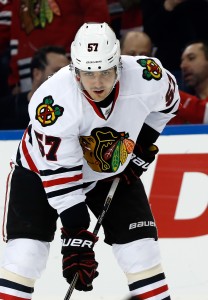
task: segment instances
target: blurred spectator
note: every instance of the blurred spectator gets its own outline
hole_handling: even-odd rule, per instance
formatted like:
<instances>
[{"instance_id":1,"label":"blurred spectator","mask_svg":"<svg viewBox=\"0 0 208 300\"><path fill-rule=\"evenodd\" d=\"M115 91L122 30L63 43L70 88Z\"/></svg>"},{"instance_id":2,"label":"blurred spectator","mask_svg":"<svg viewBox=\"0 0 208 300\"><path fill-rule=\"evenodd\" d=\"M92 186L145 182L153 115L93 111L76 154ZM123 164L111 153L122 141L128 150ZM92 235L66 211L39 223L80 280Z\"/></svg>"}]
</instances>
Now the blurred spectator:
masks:
<instances>
[{"instance_id":1,"label":"blurred spectator","mask_svg":"<svg viewBox=\"0 0 208 300\"><path fill-rule=\"evenodd\" d=\"M203 41L199 40L187 45L182 54L181 61L181 69L183 78L186 85L192 92L195 95L201 99L208 98L208 41Z\"/></svg>"},{"instance_id":2,"label":"blurred spectator","mask_svg":"<svg viewBox=\"0 0 208 300\"><path fill-rule=\"evenodd\" d=\"M18 0L12 1L4 0L5 11L1 10L2 14L7 15L8 21L12 22L7 24L10 28L10 31L0 24L0 36L4 36L4 46L6 43L5 38L6 40L5 30L7 33L7 41L10 40L11 52L11 74L9 77L9 85L14 88L20 84L20 90L23 92L30 90L31 86L30 67L31 58L36 50L46 45L56 45L63 46L68 54L70 51L70 46L78 29L85 22L109 22L110 18L106 0L94 1L90 0L37 0L32 1L26 0ZM11 7L9 12L6 2L11 2Z\"/></svg>"},{"instance_id":3,"label":"blurred spectator","mask_svg":"<svg viewBox=\"0 0 208 300\"><path fill-rule=\"evenodd\" d=\"M124 33L131 30L138 31L142 31L142 14L141 10L140 5L141 0L107 0L108 5L111 19L110 23L116 34L118 39L122 37Z\"/></svg>"},{"instance_id":4,"label":"blurred spectator","mask_svg":"<svg viewBox=\"0 0 208 300\"><path fill-rule=\"evenodd\" d=\"M9 49L6 49L2 54L0 57L0 98L9 94L10 93L10 89L8 84L9 68L8 68L10 56L9 51Z\"/></svg>"},{"instance_id":5,"label":"blurred spectator","mask_svg":"<svg viewBox=\"0 0 208 300\"><path fill-rule=\"evenodd\" d=\"M61 47L55 46L45 46L47 47L40 48L34 55L31 62L32 88L29 92L22 92L16 95L10 95L1 99L0 101L1 103L2 114L0 120L0 129L24 129L28 126L29 120L28 108L28 104L33 94L40 85L50 76L56 72L61 68L70 63L66 55L65 49Z\"/></svg>"},{"instance_id":6,"label":"blurred spectator","mask_svg":"<svg viewBox=\"0 0 208 300\"><path fill-rule=\"evenodd\" d=\"M143 18L143 24L144 30L151 38L156 49L155 56L160 59L164 66L175 75L179 85L179 88L183 88L180 73L180 58L185 45L194 39L208 39L207 21L208 13L208 4L207 0L141 0L141 6Z\"/></svg>"},{"instance_id":7,"label":"blurred spectator","mask_svg":"<svg viewBox=\"0 0 208 300\"><path fill-rule=\"evenodd\" d=\"M107 0L110 17L110 24L116 35L119 40L121 36L120 30L121 32L121 21L123 13L123 7L121 5L120 1L112 0Z\"/></svg>"},{"instance_id":8,"label":"blurred spectator","mask_svg":"<svg viewBox=\"0 0 208 300\"><path fill-rule=\"evenodd\" d=\"M11 17L11 5L9 2L5 1L0 1L0 26L3 30L0 29L0 97L7 95L9 92L8 80L9 72L9 67L8 69L10 55L9 52L9 37L10 33Z\"/></svg>"},{"instance_id":9,"label":"blurred spectator","mask_svg":"<svg viewBox=\"0 0 208 300\"><path fill-rule=\"evenodd\" d=\"M142 0L120 0L120 2L124 10L123 15L122 13L121 28L121 36L128 31L132 30L137 31L142 31L143 29L142 13L140 5L141 1Z\"/></svg>"},{"instance_id":10,"label":"blurred spectator","mask_svg":"<svg viewBox=\"0 0 208 300\"><path fill-rule=\"evenodd\" d=\"M181 69L183 78L186 85L190 88L191 94L180 91L181 101L181 105L178 112L177 116L171 120L170 124L183 124L187 123L196 124L203 123L208 124L208 41L197 41L187 45L182 54L181 61Z\"/></svg>"},{"instance_id":11,"label":"blurred spectator","mask_svg":"<svg viewBox=\"0 0 208 300\"><path fill-rule=\"evenodd\" d=\"M0 46L0 54L1 56L4 51L9 45L9 40L8 36L10 35L11 17L11 1L7 0L3 1L0 1L0 26L1 30L0 41L1 41Z\"/></svg>"},{"instance_id":12,"label":"blurred spectator","mask_svg":"<svg viewBox=\"0 0 208 300\"><path fill-rule=\"evenodd\" d=\"M121 52L121 54L125 55L129 55L134 56L139 55L152 56L152 54L153 46L150 38L146 33L142 32L132 31L128 31L128 32L124 34L120 40Z\"/></svg>"}]
</instances>

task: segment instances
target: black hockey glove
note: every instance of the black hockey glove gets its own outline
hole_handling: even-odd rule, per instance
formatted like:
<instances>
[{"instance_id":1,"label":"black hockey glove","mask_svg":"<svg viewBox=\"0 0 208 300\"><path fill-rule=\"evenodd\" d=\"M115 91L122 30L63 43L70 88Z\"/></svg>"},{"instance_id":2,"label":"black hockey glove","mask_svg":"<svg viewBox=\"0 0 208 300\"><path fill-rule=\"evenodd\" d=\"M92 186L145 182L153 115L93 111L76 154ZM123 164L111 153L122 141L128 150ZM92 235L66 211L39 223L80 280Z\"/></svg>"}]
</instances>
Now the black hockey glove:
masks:
<instances>
[{"instance_id":1,"label":"black hockey glove","mask_svg":"<svg viewBox=\"0 0 208 300\"><path fill-rule=\"evenodd\" d=\"M75 232L71 232L64 228L61 228L62 233L61 237L63 242L62 246L63 262L63 277L66 278L67 282L71 283L77 271L79 275L75 288L80 291L89 291L93 289L92 284L93 279L98 276L98 272L96 271L98 264L95 260L95 255L93 249L94 245L98 239L94 234L84 229L81 229Z\"/></svg>"},{"instance_id":2,"label":"black hockey glove","mask_svg":"<svg viewBox=\"0 0 208 300\"><path fill-rule=\"evenodd\" d=\"M128 165L124 171L120 174L121 179L125 181L128 184L132 183L137 180L141 176L143 172L147 170L150 164L154 161L155 157L159 150L157 146L153 144L150 146L146 148L138 144L136 144L133 152L132 157Z\"/></svg>"}]
</instances>

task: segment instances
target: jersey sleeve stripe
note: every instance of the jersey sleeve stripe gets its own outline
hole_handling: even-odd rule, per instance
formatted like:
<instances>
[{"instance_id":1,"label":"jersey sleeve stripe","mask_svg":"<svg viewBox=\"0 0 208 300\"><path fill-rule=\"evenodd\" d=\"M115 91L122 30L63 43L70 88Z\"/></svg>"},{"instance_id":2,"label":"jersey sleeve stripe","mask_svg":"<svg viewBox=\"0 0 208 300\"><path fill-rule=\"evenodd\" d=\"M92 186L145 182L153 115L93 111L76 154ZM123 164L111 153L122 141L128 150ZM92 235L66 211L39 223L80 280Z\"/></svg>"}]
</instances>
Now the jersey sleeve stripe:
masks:
<instances>
[{"instance_id":1,"label":"jersey sleeve stripe","mask_svg":"<svg viewBox=\"0 0 208 300\"><path fill-rule=\"evenodd\" d=\"M39 173L38 169L37 168L30 155L26 145L26 137L28 132L28 128L27 128L24 133L22 141L22 150L25 158L28 164L29 168L33 171L37 173Z\"/></svg>"},{"instance_id":2,"label":"jersey sleeve stripe","mask_svg":"<svg viewBox=\"0 0 208 300\"><path fill-rule=\"evenodd\" d=\"M74 187L69 187L64 189L58 190L51 192L47 193L47 197L50 198L51 198L64 195L68 193L72 192L76 190L82 189L83 188L83 184L79 184L81 185L72 186Z\"/></svg>"},{"instance_id":3,"label":"jersey sleeve stripe","mask_svg":"<svg viewBox=\"0 0 208 300\"><path fill-rule=\"evenodd\" d=\"M24 167L22 166L21 157L20 150L21 142L18 147L16 158L16 162L20 167Z\"/></svg>"},{"instance_id":4,"label":"jersey sleeve stripe","mask_svg":"<svg viewBox=\"0 0 208 300\"><path fill-rule=\"evenodd\" d=\"M83 184L83 188L86 188L95 183L95 181L91 181L93 182L84 182Z\"/></svg>"},{"instance_id":5,"label":"jersey sleeve stripe","mask_svg":"<svg viewBox=\"0 0 208 300\"><path fill-rule=\"evenodd\" d=\"M11 25L11 19L12 15L11 11L5 11L7 10L0 12L0 25L4 25L9 26Z\"/></svg>"},{"instance_id":6,"label":"jersey sleeve stripe","mask_svg":"<svg viewBox=\"0 0 208 300\"><path fill-rule=\"evenodd\" d=\"M170 107L164 110L158 112L163 113L165 113L166 114L171 112L174 113L173 110L176 105L179 101L179 99L177 99L175 103Z\"/></svg>"},{"instance_id":7,"label":"jersey sleeve stripe","mask_svg":"<svg viewBox=\"0 0 208 300\"><path fill-rule=\"evenodd\" d=\"M79 171L82 170L82 165L80 165L75 167L69 168L59 168L55 170L51 170L47 169L45 170L41 170L39 171L41 176L48 176L62 173L67 172L75 171Z\"/></svg>"},{"instance_id":8,"label":"jersey sleeve stripe","mask_svg":"<svg viewBox=\"0 0 208 300\"><path fill-rule=\"evenodd\" d=\"M56 179L45 181L43 181L43 186L45 187L49 187L63 184L76 181L77 181L83 178L82 174L77 174L79 175L75 175L71 177L62 178Z\"/></svg>"}]
</instances>

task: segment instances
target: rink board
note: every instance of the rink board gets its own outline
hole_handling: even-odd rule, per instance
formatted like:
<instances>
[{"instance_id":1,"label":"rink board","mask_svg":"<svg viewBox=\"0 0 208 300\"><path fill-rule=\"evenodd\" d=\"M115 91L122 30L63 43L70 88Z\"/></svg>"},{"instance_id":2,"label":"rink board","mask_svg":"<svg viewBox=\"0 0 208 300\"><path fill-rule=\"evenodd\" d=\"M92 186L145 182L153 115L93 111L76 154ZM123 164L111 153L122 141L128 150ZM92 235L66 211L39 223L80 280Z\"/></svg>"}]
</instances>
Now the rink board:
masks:
<instances>
[{"instance_id":1,"label":"rink board","mask_svg":"<svg viewBox=\"0 0 208 300\"><path fill-rule=\"evenodd\" d=\"M208 300L208 261L207 257L208 249L208 170L208 125L186 125L182 126L167 126L157 142L160 152L156 160L142 177L157 223L160 239L160 244L164 267L171 292L172 300ZM86 293L74 291L71 300L125 300L128 294L128 290L125 277L119 268L111 252L111 248L103 243L103 233L101 229L100 239L96 246L96 255L99 262L99 270L100 276L94 281L94 291ZM61 275L60 234L60 225L58 221L58 227L54 242L52 243L47 268L42 277L36 284L33 300L63 300L68 287ZM0 217L2 221L6 177L9 170L9 161L17 146L22 135L22 131L0 131L0 165L1 169L0 176L1 187L0 192ZM0 240L0 254L2 253L4 244ZM91 229L96 224L92 215Z\"/></svg>"}]
</instances>

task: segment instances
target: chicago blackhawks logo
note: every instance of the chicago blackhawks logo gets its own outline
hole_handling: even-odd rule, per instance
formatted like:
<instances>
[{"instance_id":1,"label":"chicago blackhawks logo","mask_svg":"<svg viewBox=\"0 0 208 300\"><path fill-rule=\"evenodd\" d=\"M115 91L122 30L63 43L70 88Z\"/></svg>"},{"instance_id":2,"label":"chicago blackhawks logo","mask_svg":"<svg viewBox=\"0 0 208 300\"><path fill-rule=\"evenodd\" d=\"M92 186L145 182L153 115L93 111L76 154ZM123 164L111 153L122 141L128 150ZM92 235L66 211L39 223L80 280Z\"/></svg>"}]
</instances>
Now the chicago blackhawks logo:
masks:
<instances>
[{"instance_id":1,"label":"chicago blackhawks logo","mask_svg":"<svg viewBox=\"0 0 208 300\"><path fill-rule=\"evenodd\" d=\"M55 123L59 116L60 117L63 113L64 109L58 105L52 105L54 102L52 96L48 96L44 98L42 103L39 104L36 110L36 119L40 122L43 127L49 126Z\"/></svg>"},{"instance_id":2,"label":"chicago blackhawks logo","mask_svg":"<svg viewBox=\"0 0 208 300\"><path fill-rule=\"evenodd\" d=\"M99 172L116 172L121 164L124 164L129 154L133 152L134 146L134 142L128 138L130 134L123 132L118 132L108 127L98 128L93 129L90 136L84 136L80 137L80 143L83 150L84 156L88 164L94 171Z\"/></svg>"},{"instance_id":3,"label":"chicago blackhawks logo","mask_svg":"<svg viewBox=\"0 0 208 300\"><path fill-rule=\"evenodd\" d=\"M140 59L136 61L143 67L145 67L145 69L143 71L143 78L147 80L151 80L152 78L156 80L160 80L162 77L162 71L158 64L153 60L151 59Z\"/></svg>"}]
</instances>

